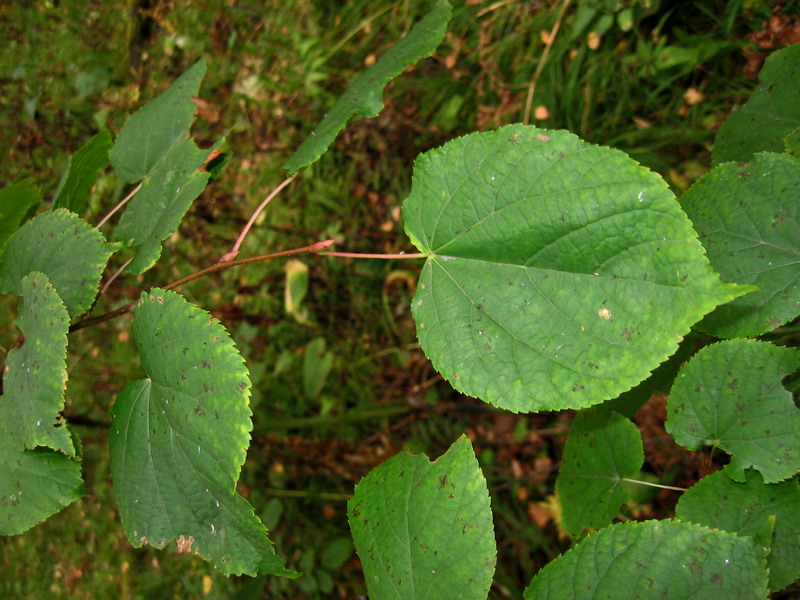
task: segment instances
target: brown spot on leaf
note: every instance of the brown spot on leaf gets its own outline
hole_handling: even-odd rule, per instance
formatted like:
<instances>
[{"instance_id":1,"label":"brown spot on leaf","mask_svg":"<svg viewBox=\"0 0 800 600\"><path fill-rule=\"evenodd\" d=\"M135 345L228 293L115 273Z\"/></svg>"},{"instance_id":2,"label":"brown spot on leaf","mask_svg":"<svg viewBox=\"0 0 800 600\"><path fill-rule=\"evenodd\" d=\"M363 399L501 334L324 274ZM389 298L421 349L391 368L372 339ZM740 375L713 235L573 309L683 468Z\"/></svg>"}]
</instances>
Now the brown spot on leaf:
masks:
<instances>
[{"instance_id":1,"label":"brown spot on leaf","mask_svg":"<svg viewBox=\"0 0 800 600\"><path fill-rule=\"evenodd\" d=\"M192 545L196 539L192 536L188 536L188 538L181 534L177 540L177 553L190 553L192 549Z\"/></svg>"}]
</instances>

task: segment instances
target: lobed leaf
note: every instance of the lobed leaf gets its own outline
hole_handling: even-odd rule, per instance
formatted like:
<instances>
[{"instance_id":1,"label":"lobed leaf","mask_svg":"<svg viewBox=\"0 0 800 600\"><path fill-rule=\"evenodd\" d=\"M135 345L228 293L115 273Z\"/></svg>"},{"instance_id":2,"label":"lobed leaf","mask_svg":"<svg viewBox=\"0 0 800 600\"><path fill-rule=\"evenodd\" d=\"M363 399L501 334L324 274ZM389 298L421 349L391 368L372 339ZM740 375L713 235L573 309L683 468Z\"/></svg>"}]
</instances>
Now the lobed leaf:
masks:
<instances>
[{"instance_id":1,"label":"lobed leaf","mask_svg":"<svg viewBox=\"0 0 800 600\"><path fill-rule=\"evenodd\" d=\"M665 600L708 600L731 599L754 600L767 598L767 573L763 556L751 539L689 523L666 520L614 524L587 538L540 570L525 590L524 597L529 600L595 600L601 598L657 598Z\"/></svg>"},{"instance_id":2,"label":"lobed leaf","mask_svg":"<svg viewBox=\"0 0 800 600\"><path fill-rule=\"evenodd\" d=\"M622 503L628 500L629 496L621 486L623 478L634 476L641 468L644 458L641 436L637 428L630 420L615 412L607 411L600 407L580 411L573 422L563 453L563 463L556 482L556 488L562 511L562 523L566 531L574 536L580 534L584 527L602 528L609 524L617 514Z\"/></svg>"},{"instance_id":3,"label":"lobed leaf","mask_svg":"<svg viewBox=\"0 0 800 600\"><path fill-rule=\"evenodd\" d=\"M682 495L675 509L675 516L680 519L741 535L756 537L771 517L775 517L775 528L767 558L770 591L778 591L793 583L800 575L800 488L796 479L776 484L765 484L760 476L752 471L746 471L744 483L735 482L723 472L719 471L703 478Z\"/></svg>"},{"instance_id":4,"label":"lobed leaf","mask_svg":"<svg viewBox=\"0 0 800 600\"><path fill-rule=\"evenodd\" d=\"M60 414L64 406L64 391L67 378L66 356L69 321L67 311L53 286L42 273L32 272L21 280L23 300L17 321L20 331L25 335L25 342L21 347L10 351L6 359L3 377L3 396L0 396L0 421L7 428L5 443L13 450L33 449L38 446L46 446L69 455L76 454L73 442Z\"/></svg>"},{"instance_id":5,"label":"lobed leaf","mask_svg":"<svg viewBox=\"0 0 800 600\"><path fill-rule=\"evenodd\" d=\"M741 337L757 335L772 330L800 314L800 226L797 195L800 191L800 160L781 154L759 153L747 164L727 163L716 167L692 186L681 199L682 206L694 224L706 249L710 263L727 281L758 286L759 290L719 307L702 321L700 327L716 337Z\"/></svg>"},{"instance_id":6,"label":"lobed leaf","mask_svg":"<svg viewBox=\"0 0 800 600\"><path fill-rule=\"evenodd\" d=\"M784 150L783 138L800 125L800 103L796 102L800 94L800 43L772 53L766 60L759 75L759 85L743 106L731 112L720 128L715 140L712 157L715 164L731 161L749 161L757 151L780 152Z\"/></svg>"},{"instance_id":7,"label":"lobed leaf","mask_svg":"<svg viewBox=\"0 0 800 600\"><path fill-rule=\"evenodd\" d=\"M491 132L468 135L420 156L415 163L412 190L403 207L406 231L417 249L428 255L412 305L420 345L435 367L456 389L512 411L530 411L585 407L615 397L642 381L677 348L679 341L703 315L747 290L722 283L710 267L691 225L662 179L617 150L591 145L567 132L513 125Z\"/></svg>"},{"instance_id":8,"label":"lobed leaf","mask_svg":"<svg viewBox=\"0 0 800 600\"><path fill-rule=\"evenodd\" d=\"M101 172L109 165L110 161L108 153L112 145L112 138L109 130L104 130L94 136L72 156L63 175L53 200L52 208L65 208L77 214L83 213L89 190L96 181Z\"/></svg>"},{"instance_id":9,"label":"lobed leaf","mask_svg":"<svg viewBox=\"0 0 800 600\"><path fill-rule=\"evenodd\" d=\"M22 280L33 271L46 275L66 307L71 318L82 314L90 308L96 296L101 276L109 257L117 248L113 245L108 244L102 234L90 226L78 216L64 209L56 209L50 212L41 214L27 222L11 236L0 261L0 293L23 294Z\"/></svg>"},{"instance_id":10,"label":"lobed leaf","mask_svg":"<svg viewBox=\"0 0 800 600\"><path fill-rule=\"evenodd\" d=\"M496 549L489 498L486 483L468 439L463 435L433 464L425 456L397 455L373 470L356 487L354 497L348 504L348 517L357 552L363 566L369 597L377 600L395 598L400 600L427 599L431 600L456 598L486 600L495 567Z\"/></svg>"},{"instance_id":11,"label":"lobed leaf","mask_svg":"<svg viewBox=\"0 0 800 600\"><path fill-rule=\"evenodd\" d=\"M161 95L136 111L125 123L109 153L109 158L117 176L125 182L132 183L139 181L149 174L160 160L180 142L188 137L188 130L195 118L196 105L190 99L198 95L199 89L206 72L206 60L202 58L180 77Z\"/></svg>"},{"instance_id":12,"label":"lobed leaf","mask_svg":"<svg viewBox=\"0 0 800 600\"><path fill-rule=\"evenodd\" d=\"M176 539L179 552L192 551L213 562L224 574L261 573L289 576L298 575L284 568L281 559L277 557L264 525L256 517L251 506L235 490L250 438L251 414L248 405L250 382L245 364L224 327L204 311L188 303L180 295L157 288L143 294L134 312L133 332L146 378L126 385L113 406L109 439L114 487L126 536L136 548L148 543L159 548Z\"/></svg>"},{"instance_id":13,"label":"lobed leaf","mask_svg":"<svg viewBox=\"0 0 800 600\"><path fill-rule=\"evenodd\" d=\"M85 494L81 472L80 463L75 459L49 449L21 450L9 440L8 427L0 422L0 535L13 535L20 534L46 519Z\"/></svg>"},{"instance_id":14,"label":"lobed leaf","mask_svg":"<svg viewBox=\"0 0 800 600\"><path fill-rule=\"evenodd\" d=\"M34 212L42 199L41 191L36 187L35 182L32 178L27 178L8 185L0 190L0 256L8 240L20 226L27 216Z\"/></svg>"},{"instance_id":15,"label":"lobed leaf","mask_svg":"<svg viewBox=\"0 0 800 600\"><path fill-rule=\"evenodd\" d=\"M407 67L432 54L444 38L451 13L451 7L447 0L439 0L431 11L399 42L391 48L371 67L347 89L315 129L283 166L291 174L317 161L324 153L353 116L358 115L368 118L376 117L383 108L383 90L387 83L403 72Z\"/></svg>"},{"instance_id":16,"label":"lobed leaf","mask_svg":"<svg viewBox=\"0 0 800 600\"><path fill-rule=\"evenodd\" d=\"M678 444L690 450L695 450L702 445L717 446L733 456L727 471L736 481L745 481L744 470L751 467L761 472L766 483L774 483L792 476L800 470L800 410L796 407L791 394L781 385L781 380L800 366L800 352L794 349L751 340L730 340L703 348L683 367L672 388L667 407L668 413L666 428Z\"/></svg>"}]
</instances>

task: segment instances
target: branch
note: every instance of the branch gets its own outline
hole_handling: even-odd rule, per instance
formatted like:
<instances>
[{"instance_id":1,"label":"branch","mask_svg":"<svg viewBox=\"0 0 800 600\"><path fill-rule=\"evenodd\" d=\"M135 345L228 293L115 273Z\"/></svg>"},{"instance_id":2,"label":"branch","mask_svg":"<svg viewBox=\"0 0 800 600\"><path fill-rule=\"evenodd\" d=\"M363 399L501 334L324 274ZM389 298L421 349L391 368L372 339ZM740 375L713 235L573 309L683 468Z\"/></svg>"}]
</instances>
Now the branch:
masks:
<instances>
[{"instance_id":1,"label":"branch","mask_svg":"<svg viewBox=\"0 0 800 600\"><path fill-rule=\"evenodd\" d=\"M142 186L141 182L120 202L104 217L101 220L95 227L95 229L98 229L136 194Z\"/></svg>"},{"instance_id":2,"label":"branch","mask_svg":"<svg viewBox=\"0 0 800 600\"><path fill-rule=\"evenodd\" d=\"M378 259L410 259L427 258L429 255L422 253L415 253L407 254L402 252L395 254L382 254L360 253L341 252L331 251L321 252L321 254L329 256L355 258Z\"/></svg>"},{"instance_id":3,"label":"branch","mask_svg":"<svg viewBox=\"0 0 800 600\"><path fill-rule=\"evenodd\" d=\"M282 251L213 265L177 280L163 287L166 290L173 289L203 276L235 266L303 253L318 253L333 245L334 240L325 240L300 248ZM69 330L70 333L86 327L107 321L132 311L138 302L136 300L97 317L82 320L72 325Z\"/></svg>"}]
</instances>

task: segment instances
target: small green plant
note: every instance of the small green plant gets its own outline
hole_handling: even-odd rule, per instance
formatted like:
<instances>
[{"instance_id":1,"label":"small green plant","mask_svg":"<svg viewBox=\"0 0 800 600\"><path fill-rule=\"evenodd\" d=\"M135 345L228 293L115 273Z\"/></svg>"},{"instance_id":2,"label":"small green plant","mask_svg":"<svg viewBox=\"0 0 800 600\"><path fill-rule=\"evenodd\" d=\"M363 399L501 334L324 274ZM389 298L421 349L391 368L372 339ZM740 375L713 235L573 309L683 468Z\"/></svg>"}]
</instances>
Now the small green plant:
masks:
<instances>
[{"instance_id":1,"label":"small green plant","mask_svg":"<svg viewBox=\"0 0 800 600\"><path fill-rule=\"evenodd\" d=\"M518 125L467 135L421 155L414 165L412 191L402 206L405 230L419 253L401 256L424 261L412 307L420 345L437 370L458 390L514 413L577 409L556 484L564 529L576 539L575 547L534 575L524 595L532 599L569 597L764 598L800 577L800 411L784 382L800 367L800 354L780 341L797 330L774 331L800 314L798 204L800 164L796 156L800 116L796 99L800 45L772 55L749 102L728 119L718 135L713 170L677 200L662 179L616 149L591 145L568 132ZM101 132L73 157L50 209L35 215L42 198L27 179L0 190L0 292L18 295L18 343L5 359L0 413L0 534L17 535L46 519L83 494L80 441L62 415L67 371L65 359L69 332L129 313L144 379L127 383L115 400L108 434L115 494L125 534L133 546L176 544L179 552L196 552L227 574L300 576L283 565L262 523L235 488L250 440L250 373L222 324L172 290L198 277L237 265L306 252L385 259L330 250L332 239L262 256L237 259L242 243L263 207L303 169L318 160L354 114L372 118L381 111L384 84L435 49L444 36L451 8L444 0L354 83L284 166L289 175L258 207L231 250L206 269L142 292L139 298L104 315L91 316L102 273L113 253L129 255L117 274L138 275L153 267L192 203L230 157L223 141L201 151L188 134L206 62L196 63L163 94L130 117L114 141ZM391 458L363 478L348 505L349 523L371 598L487 598L497 555L489 494L470 441L462 435L438 461L405 454ZM632 485L644 485L639 473L644 461L641 436L630 417L658 385L671 387L666 428L689 451L708 445L731 456L727 467L700 480L682 495L672 520L613 523ZM118 179L136 188L94 228L82 218L89 187L110 162ZM694 329L723 340L702 347L681 367L679 345ZM324 359L304 387L312 400L328 368ZM109 243L99 229L122 205L126 205ZM323 340L308 345L325 357ZM772 331L773 342L756 338Z\"/></svg>"}]
</instances>

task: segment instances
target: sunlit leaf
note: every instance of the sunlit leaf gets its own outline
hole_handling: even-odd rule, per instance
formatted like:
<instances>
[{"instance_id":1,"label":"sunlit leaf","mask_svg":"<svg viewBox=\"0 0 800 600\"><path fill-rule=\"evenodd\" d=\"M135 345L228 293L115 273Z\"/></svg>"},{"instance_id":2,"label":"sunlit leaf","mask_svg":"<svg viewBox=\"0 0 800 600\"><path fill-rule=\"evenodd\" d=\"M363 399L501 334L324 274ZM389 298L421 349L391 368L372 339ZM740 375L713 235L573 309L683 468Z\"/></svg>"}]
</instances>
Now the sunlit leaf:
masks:
<instances>
[{"instance_id":1,"label":"sunlit leaf","mask_svg":"<svg viewBox=\"0 0 800 600\"><path fill-rule=\"evenodd\" d=\"M722 471L704 477L681 496L675 509L675 516L680 519L742 535L757 536L764 525L771 516L775 516L775 526L767 558L770 590L775 591L785 588L800 577L800 488L796 479L776 484L765 484L760 476L752 471L746 472L746 479L744 483L735 482Z\"/></svg>"},{"instance_id":2,"label":"sunlit leaf","mask_svg":"<svg viewBox=\"0 0 800 600\"><path fill-rule=\"evenodd\" d=\"M644 457L641 435L634 423L617 413L594 408L582 411L574 420L564 449L563 463L556 482L556 488L562 509L562 523L566 531L576 536L586 527L603 527L609 524L617 514L622 503L628 500L628 495L621 486L623 478L632 476L637 473L643 463Z\"/></svg>"},{"instance_id":3,"label":"sunlit leaf","mask_svg":"<svg viewBox=\"0 0 800 600\"><path fill-rule=\"evenodd\" d=\"M715 164L730 161L749 161L756 152L767 151L781 153L784 149L783 138L800 125L800 104L797 100L800 95L800 44L796 44L775 52L767 58L759 75L759 86L743 106L732 111L720 128L715 140L712 158Z\"/></svg>"},{"instance_id":4,"label":"sunlit leaf","mask_svg":"<svg viewBox=\"0 0 800 600\"><path fill-rule=\"evenodd\" d=\"M744 481L744 470L751 466L760 472L767 483L777 482L792 476L800 470L800 410L795 405L791 393L782 386L781 380L800 366L800 352L794 349L751 340L731 340L703 348L682 369L670 393L666 428L678 444L690 450L706 445L717 447L732 455L727 472L739 481Z\"/></svg>"},{"instance_id":5,"label":"sunlit leaf","mask_svg":"<svg viewBox=\"0 0 800 600\"><path fill-rule=\"evenodd\" d=\"M614 524L589 537L539 571L524 592L526 600L596 600L602 598L693 600L767 600L767 571L762 552L757 549L752 539L684 522L665 520Z\"/></svg>"},{"instance_id":6,"label":"sunlit leaf","mask_svg":"<svg viewBox=\"0 0 800 600\"><path fill-rule=\"evenodd\" d=\"M32 272L21 281L23 299L17 321L18 327L25 337L22 347L10 351L6 359L3 377L3 394L0 398L0 422L4 423L8 431L7 443L16 450L32 449L38 446L45 446L74 456L75 450L71 437L59 413L64 408L64 391L67 378L66 355L69 320L67 312L56 291L43 274Z\"/></svg>"},{"instance_id":7,"label":"sunlit leaf","mask_svg":"<svg viewBox=\"0 0 800 600\"><path fill-rule=\"evenodd\" d=\"M266 529L245 499L236 492L236 485L250 439L251 424L249 407L250 381L244 362L223 325L175 293L156 289L143 294L134 312L133 331L143 368L148 378L127 384L113 406L109 438L114 488L126 536L136 548L148 543L159 548L175 539L180 552L194 552L210 560L225 574L270 574L294 576L276 555Z\"/></svg>"},{"instance_id":8,"label":"sunlit leaf","mask_svg":"<svg viewBox=\"0 0 800 600\"><path fill-rule=\"evenodd\" d=\"M782 154L758 153L749 164L726 163L715 168L691 187L681 199L681 204L694 224L712 265L727 282L756 285L759 289L720 307L703 320L700 327L717 337L740 337L756 335L772 330L800 314L800 204L797 199L800 188L800 160Z\"/></svg>"},{"instance_id":9,"label":"sunlit leaf","mask_svg":"<svg viewBox=\"0 0 800 600\"><path fill-rule=\"evenodd\" d=\"M494 574L496 550L491 512L486 483L468 439L463 435L445 454L431 464L425 455L399 454L373 470L356 486L355 495L348 505L348 517L358 555L361 561L370 598L376 600L394 599L401 600L427 599L431 600L464 599L485 600Z\"/></svg>"},{"instance_id":10,"label":"sunlit leaf","mask_svg":"<svg viewBox=\"0 0 800 600\"><path fill-rule=\"evenodd\" d=\"M387 83L403 72L406 68L432 53L443 40L451 14L451 5L445 0L439 0L432 10L399 42L393 46L371 67L347 89L311 134L283 166L290 174L317 161L324 153L353 116L358 115L369 118L376 117L383 108L383 90Z\"/></svg>"},{"instance_id":11,"label":"sunlit leaf","mask_svg":"<svg viewBox=\"0 0 800 600\"><path fill-rule=\"evenodd\" d=\"M704 314L746 291L721 282L709 265L693 228L662 179L617 150L588 144L570 133L516 125L460 138L420 156L415 163L412 191L403 206L406 231L417 248L428 255L412 305L419 342L436 369L458 390L515 412L585 407L612 398L633 387L675 351L681 339Z\"/></svg>"},{"instance_id":12,"label":"sunlit leaf","mask_svg":"<svg viewBox=\"0 0 800 600\"><path fill-rule=\"evenodd\" d=\"M76 215L64 209L58 209L41 214L27 222L11 236L0 261L0 293L11 293L22 296L22 280L33 271L44 273L57 292L72 317L82 314L90 307L96 296L101 276L109 257L116 249L113 245L107 244L104 236Z\"/></svg>"}]
</instances>

